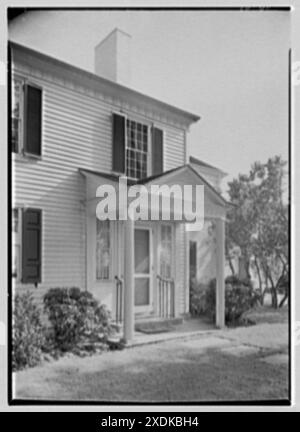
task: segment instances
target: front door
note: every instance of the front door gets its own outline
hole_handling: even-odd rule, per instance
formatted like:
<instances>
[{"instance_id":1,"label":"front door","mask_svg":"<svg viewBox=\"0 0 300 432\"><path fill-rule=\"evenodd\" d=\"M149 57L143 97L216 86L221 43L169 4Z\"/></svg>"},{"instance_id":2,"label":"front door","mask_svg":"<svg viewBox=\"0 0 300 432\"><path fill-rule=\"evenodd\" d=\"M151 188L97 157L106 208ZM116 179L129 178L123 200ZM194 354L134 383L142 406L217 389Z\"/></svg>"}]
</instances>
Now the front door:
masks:
<instances>
[{"instance_id":1,"label":"front door","mask_svg":"<svg viewBox=\"0 0 300 432\"><path fill-rule=\"evenodd\" d=\"M149 312L152 308L152 282L151 271L152 267L151 250L151 228L136 228L134 237L135 249L135 279L134 277L135 285L135 312Z\"/></svg>"}]
</instances>

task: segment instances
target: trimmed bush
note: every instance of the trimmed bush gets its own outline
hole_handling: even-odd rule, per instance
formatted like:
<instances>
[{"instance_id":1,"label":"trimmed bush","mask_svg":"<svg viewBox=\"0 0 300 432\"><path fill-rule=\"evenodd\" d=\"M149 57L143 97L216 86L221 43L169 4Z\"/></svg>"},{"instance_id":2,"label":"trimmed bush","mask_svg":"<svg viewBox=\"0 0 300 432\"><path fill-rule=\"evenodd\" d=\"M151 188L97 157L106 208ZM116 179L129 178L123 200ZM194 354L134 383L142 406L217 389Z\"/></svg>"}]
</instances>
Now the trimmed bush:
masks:
<instances>
[{"instance_id":1,"label":"trimmed bush","mask_svg":"<svg viewBox=\"0 0 300 432\"><path fill-rule=\"evenodd\" d=\"M87 338L101 340L105 340L112 331L110 314L104 305L100 305L90 292L82 291L79 288L73 287L71 288L52 288L44 295L44 308L52 325L54 342L56 348L62 351L67 351L73 349L78 343Z\"/></svg>"},{"instance_id":2,"label":"trimmed bush","mask_svg":"<svg viewBox=\"0 0 300 432\"><path fill-rule=\"evenodd\" d=\"M258 301L258 296L252 287L251 281L247 280L240 280L235 276L231 276L225 279L225 322L228 324L233 324L238 322L243 313L252 308ZM216 296L216 280L212 279L201 298L201 312L209 316L214 322L215 318Z\"/></svg>"},{"instance_id":3,"label":"trimmed bush","mask_svg":"<svg viewBox=\"0 0 300 432\"><path fill-rule=\"evenodd\" d=\"M13 370L18 370L23 368L37 365L42 358L42 349L45 341L44 334L44 329L41 320L41 313L34 301L31 294L29 292L21 294L16 294L14 298L13 307L13 327L12 350L12 366Z\"/></svg>"}]
</instances>

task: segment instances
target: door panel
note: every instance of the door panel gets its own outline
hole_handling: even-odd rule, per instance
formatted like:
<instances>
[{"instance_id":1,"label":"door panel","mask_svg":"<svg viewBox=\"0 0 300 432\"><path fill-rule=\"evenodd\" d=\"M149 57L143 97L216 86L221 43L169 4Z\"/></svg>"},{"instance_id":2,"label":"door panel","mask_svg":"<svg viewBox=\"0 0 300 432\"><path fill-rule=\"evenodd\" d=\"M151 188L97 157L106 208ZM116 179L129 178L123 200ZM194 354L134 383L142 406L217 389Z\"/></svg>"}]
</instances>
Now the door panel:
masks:
<instances>
[{"instance_id":1,"label":"door panel","mask_svg":"<svg viewBox=\"0 0 300 432\"><path fill-rule=\"evenodd\" d=\"M149 278L137 277L135 279L135 306L144 306L149 305L150 301L150 295L149 288L150 290Z\"/></svg>"},{"instance_id":2,"label":"door panel","mask_svg":"<svg viewBox=\"0 0 300 432\"><path fill-rule=\"evenodd\" d=\"M151 233L150 229L145 228L136 228L135 231L134 242L135 240L135 310L141 312L150 310L152 300L151 283L151 257L150 248L151 238L150 233Z\"/></svg>"},{"instance_id":3,"label":"door panel","mask_svg":"<svg viewBox=\"0 0 300 432\"><path fill-rule=\"evenodd\" d=\"M135 232L135 273L144 274L149 274L150 267L149 262L150 255L149 252L149 230L143 229L136 229Z\"/></svg>"}]
</instances>

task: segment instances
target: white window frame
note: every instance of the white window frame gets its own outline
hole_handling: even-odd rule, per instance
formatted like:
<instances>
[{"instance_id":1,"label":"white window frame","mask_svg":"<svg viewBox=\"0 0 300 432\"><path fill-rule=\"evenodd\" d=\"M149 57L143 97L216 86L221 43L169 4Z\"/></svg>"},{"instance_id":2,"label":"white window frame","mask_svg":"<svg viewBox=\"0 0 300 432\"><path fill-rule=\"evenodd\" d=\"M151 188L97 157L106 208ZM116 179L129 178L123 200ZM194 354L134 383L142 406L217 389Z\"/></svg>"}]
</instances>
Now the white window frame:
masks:
<instances>
[{"instance_id":1,"label":"white window frame","mask_svg":"<svg viewBox=\"0 0 300 432\"><path fill-rule=\"evenodd\" d=\"M11 152L15 155L18 155L18 157L38 159L38 160L42 159L43 149L43 133L44 129L43 125L44 99L44 94L43 87L22 76L17 74L13 74L11 79L12 83L11 94L14 95L14 81L19 81L22 83L22 87L20 105L20 120L21 124L19 134L18 147L17 152ZM41 121L41 142L40 155L33 154L24 150L24 135L25 131L24 127L25 121L24 122L25 114L25 86L26 84L37 89L41 90L42 94L41 108L42 112ZM12 111L10 114L12 118ZM13 109L13 103L11 107Z\"/></svg>"},{"instance_id":2,"label":"white window frame","mask_svg":"<svg viewBox=\"0 0 300 432\"><path fill-rule=\"evenodd\" d=\"M150 163L149 155L151 152L150 148L151 146L151 128L149 124L140 119L138 119L132 116L126 116L125 119L125 173L128 178L135 180L142 180L143 176L142 178L128 176L127 171L128 167L127 166L127 150L129 151L133 151L135 154L140 153L144 153L138 149L134 149L128 146L128 136L127 121L132 122L138 123L139 124L143 127L147 127L147 141L146 162L146 177L148 177L151 164Z\"/></svg>"},{"instance_id":3,"label":"white window frame","mask_svg":"<svg viewBox=\"0 0 300 432\"><path fill-rule=\"evenodd\" d=\"M125 162L124 160L125 168L125 175L128 179L133 180L141 180L143 179L138 179L131 177L127 175L127 164L126 151L128 147L127 142L127 120L132 121L136 121L134 122L140 123L144 126L147 126L148 134L147 132L148 137L147 150L147 171L146 175L147 177L151 176L152 172L152 127L155 126L152 122L136 114L126 113L119 111L112 111L112 114L117 114L115 115L123 116L125 121Z\"/></svg>"},{"instance_id":4,"label":"white window frame","mask_svg":"<svg viewBox=\"0 0 300 432\"><path fill-rule=\"evenodd\" d=\"M14 92L15 82L17 81L21 83L20 102L19 114L18 135L17 151L11 153L19 154L23 154L24 144L24 90L25 80L23 77L16 75L15 74L12 78L12 84L11 93L12 97L11 114L12 123L13 121L13 114L14 102L13 104L14 98Z\"/></svg>"},{"instance_id":5,"label":"white window frame","mask_svg":"<svg viewBox=\"0 0 300 432\"><path fill-rule=\"evenodd\" d=\"M22 208L18 207L14 207L12 210L12 234L11 232L12 238L12 265L15 257L14 252L15 254L15 248L18 247L19 249L18 253L17 266L17 270L16 268L17 273L15 277L12 273L13 278L16 282L20 282L22 278ZM15 210L17 211L18 219L17 227L18 231L17 233L14 232L13 228L13 214Z\"/></svg>"},{"instance_id":6,"label":"white window frame","mask_svg":"<svg viewBox=\"0 0 300 432\"><path fill-rule=\"evenodd\" d=\"M97 258L97 231L98 219L100 223L101 222L107 222L105 221L100 221L96 216L95 232L96 230L95 243L95 278L96 282L108 282L112 281L113 277L112 276L113 269L112 262L112 243L113 239L112 230L112 224L110 220L106 220L109 224L109 228L108 233L109 231L109 256L108 273L108 277L106 278L102 277L98 277L97 272L98 261Z\"/></svg>"}]
</instances>

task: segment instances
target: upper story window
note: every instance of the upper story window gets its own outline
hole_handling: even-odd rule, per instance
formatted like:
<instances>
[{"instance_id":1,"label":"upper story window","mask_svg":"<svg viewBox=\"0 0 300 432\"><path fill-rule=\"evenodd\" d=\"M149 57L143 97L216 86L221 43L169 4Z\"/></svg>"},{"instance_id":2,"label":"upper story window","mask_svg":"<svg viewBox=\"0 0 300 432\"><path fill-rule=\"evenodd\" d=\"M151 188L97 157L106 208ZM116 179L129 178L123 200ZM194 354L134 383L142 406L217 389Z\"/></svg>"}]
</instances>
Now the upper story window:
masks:
<instances>
[{"instance_id":1,"label":"upper story window","mask_svg":"<svg viewBox=\"0 0 300 432\"><path fill-rule=\"evenodd\" d=\"M136 179L141 179L147 177L148 167L148 126L138 122L127 119L126 122L127 139L126 142L126 176Z\"/></svg>"},{"instance_id":2,"label":"upper story window","mask_svg":"<svg viewBox=\"0 0 300 432\"><path fill-rule=\"evenodd\" d=\"M11 136L12 142L12 151L18 153L22 147L22 143L21 140L23 135L22 131L23 125L22 121L23 113L23 82L17 79L13 81L12 102L12 124L11 122L12 130Z\"/></svg>"},{"instance_id":3,"label":"upper story window","mask_svg":"<svg viewBox=\"0 0 300 432\"><path fill-rule=\"evenodd\" d=\"M133 179L138 180L142 179L148 176L159 174L163 172L163 163L164 155L163 148L164 144L163 139L163 131L153 126L128 118L121 114L113 114L113 132L112 136L113 140L112 157L112 170L120 174L124 174Z\"/></svg>"},{"instance_id":4,"label":"upper story window","mask_svg":"<svg viewBox=\"0 0 300 432\"><path fill-rule=\"evenodd\" d=\"M42 138L42 89L26 82L20 78L15 78L12 83L11 118L11 146L13 152L37 157L41 156Z\"/></svg>"}]
</instances>

